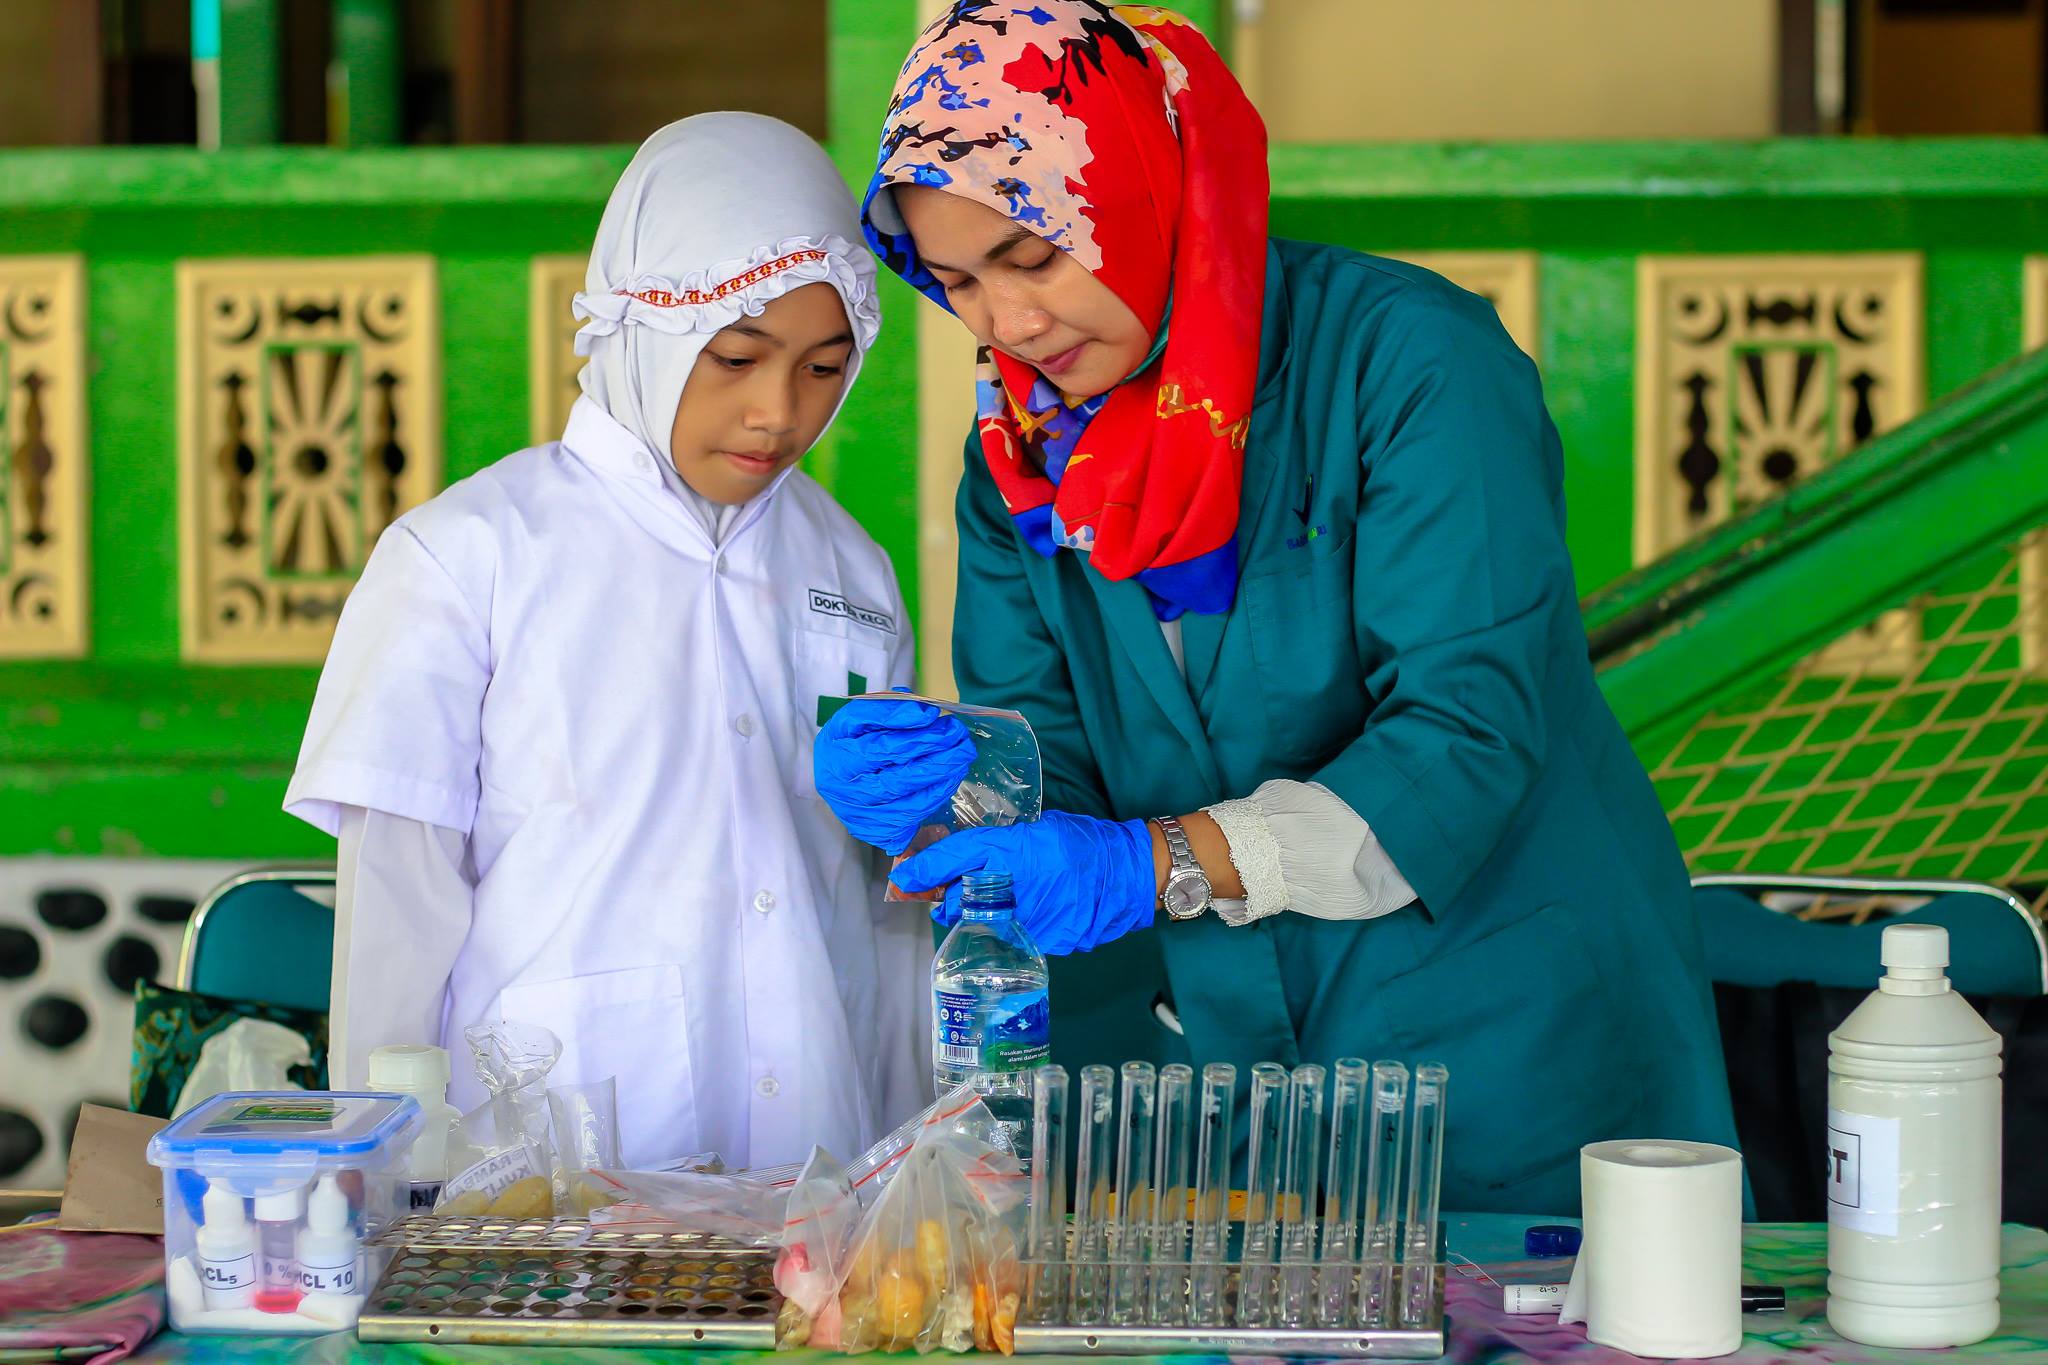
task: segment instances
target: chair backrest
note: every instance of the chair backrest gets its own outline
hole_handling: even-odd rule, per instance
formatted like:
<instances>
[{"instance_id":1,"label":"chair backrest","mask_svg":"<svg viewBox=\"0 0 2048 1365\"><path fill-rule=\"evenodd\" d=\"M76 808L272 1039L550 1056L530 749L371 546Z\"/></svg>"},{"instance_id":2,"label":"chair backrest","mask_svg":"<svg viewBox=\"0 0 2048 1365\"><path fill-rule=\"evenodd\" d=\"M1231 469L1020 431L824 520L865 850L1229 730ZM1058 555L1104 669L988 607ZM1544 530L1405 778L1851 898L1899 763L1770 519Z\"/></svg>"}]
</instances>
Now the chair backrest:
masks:
<instances>
[{"instance_id":1,"label":"chair backrest","mask_svg":"<svg viewBox=\"0 0 2048 1365\"><path fill-rule=\"evenodd\" d=\"M1740 986L1771 986L1790 981L1810 981L1823 986L1873 988L1881 972L1879 944L1884 924L1898 922L1935 923L1949 930L1952 982L1963 993L2008 996L2048 995L2048 945L2037 917L2021 899L1994 884L1943 880L1828 877L1731 873L1694 876L1694 896L1712 980ZM1920 900L1913 908L1852 923L1843 920L1807 919L1772 909L1759 898L1771 892L1854 900L1869 897Z\"/></svg>"},{"instance_id":2,"label":"chair backrest","mask_svg":"<svg viewBox=\"0 0 2048 1365\"><path fill-rule=\"evenodd\" d=\"M325 1011L329 1006L334 920L331 898L336 873L330 863L255 868L231 878L213 891L195 911L187 927L175 982L180 988L215 996Z\"/></svg>"}]
</instances>

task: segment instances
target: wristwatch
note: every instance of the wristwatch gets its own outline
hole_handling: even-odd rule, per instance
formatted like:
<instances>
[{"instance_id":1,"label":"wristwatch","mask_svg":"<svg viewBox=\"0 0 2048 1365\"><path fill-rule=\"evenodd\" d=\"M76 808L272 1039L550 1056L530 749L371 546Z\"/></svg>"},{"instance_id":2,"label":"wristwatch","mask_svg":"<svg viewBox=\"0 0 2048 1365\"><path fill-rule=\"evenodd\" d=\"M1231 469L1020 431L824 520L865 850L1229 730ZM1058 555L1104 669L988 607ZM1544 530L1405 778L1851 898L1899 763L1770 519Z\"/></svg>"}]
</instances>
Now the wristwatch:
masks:
<instances>
[{"instance_id":1,"label":"wristwatch","mask_svg":"<svg viewBox=\"0 0 2048 1365\"><path fill-rule=\"evenodd\" d=\"M1161 896L1162 907L1170 918L1180 920L1195 919L1211 906L1213 894L1210 881L1197 860L1180 821L1176 817L1162 816L1155 820L1165 840L1170 857L1167 881Z\"/></svg>"}]
</instances>

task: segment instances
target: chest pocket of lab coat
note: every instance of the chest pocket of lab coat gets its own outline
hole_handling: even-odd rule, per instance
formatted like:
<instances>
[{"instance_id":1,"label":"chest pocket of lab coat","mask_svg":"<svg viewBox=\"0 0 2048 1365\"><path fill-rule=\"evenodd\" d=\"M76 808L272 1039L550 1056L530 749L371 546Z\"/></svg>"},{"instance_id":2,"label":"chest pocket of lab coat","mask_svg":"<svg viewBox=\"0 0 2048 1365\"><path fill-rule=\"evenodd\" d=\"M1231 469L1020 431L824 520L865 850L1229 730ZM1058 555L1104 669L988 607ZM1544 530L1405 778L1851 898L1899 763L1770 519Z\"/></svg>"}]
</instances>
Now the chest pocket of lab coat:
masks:
<instances>
[{"instance_id":1,"label":"chest pocket of lab coat","mask_svg":"<svg viewBox=\"0 0 2048 1365\"><path fill-rule=\"evenodd\" d=\"M686 1010L687 994L682 967L665 963L542 982L508 985L501 993L501 1013L506 1019L548 1027L562 1043L563 1055L549 1078L550 1084L591 1084L615 1077L623 1161L634 1168L700 1149Z\"/></svg>"},{"instance_id":2,"label":"chest pocket of lab coat","mask_svg":"<svg viewBox=\"0 0 2048 1365\"><path fill-rule=\"evenodd\" d=\"M1284 551L1287 561L1277 568L1251 573L1241 584L1259 687L1266 711L1270 751L1275 758L1303 765L1324 762L1362 729L1367 709L1362 670L1357 656L1352 617L1352 531L1314 539L1304 549Z\"/></svg>"},{"instance_id":3,"label":"chest pocket of lab coat","mask_svg":"<svg viewBox=\"0 0 2048 1365\"><path fill-rule=\"evenodd\" d=\"M821 726L820 709L824 700L889 688L887 647L882 644L852 636L801 628L794 632L791 686L796 723L788 729L799 741L790 755L779 755L798 795L816 797L812 766L815 739Z\"/></svg>"}]
</instances>

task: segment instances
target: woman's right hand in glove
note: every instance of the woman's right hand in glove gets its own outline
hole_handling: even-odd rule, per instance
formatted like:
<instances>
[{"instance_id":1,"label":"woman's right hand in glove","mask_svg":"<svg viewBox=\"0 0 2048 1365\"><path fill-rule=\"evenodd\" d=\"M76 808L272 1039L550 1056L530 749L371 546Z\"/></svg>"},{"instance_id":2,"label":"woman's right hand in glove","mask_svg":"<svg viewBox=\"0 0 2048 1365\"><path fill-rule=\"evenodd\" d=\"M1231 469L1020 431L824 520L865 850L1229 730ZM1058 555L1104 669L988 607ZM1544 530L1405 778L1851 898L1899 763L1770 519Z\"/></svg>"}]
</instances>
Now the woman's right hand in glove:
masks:
<instances>
[{"instance_id":1,"label":"woman's right hand in glove","mask_svg":"<svg viewBox=\"0 0 2048 1365\"><path fill-rule=\"evenodd\" d=\"M944 810L975 759L975 747L965 724L927 703L909 700L855 699L839 710L821 730L814 749L814 780L817 792L854 836L893 855L903 853L927 818Z\"/></svg>"}]
</instances>

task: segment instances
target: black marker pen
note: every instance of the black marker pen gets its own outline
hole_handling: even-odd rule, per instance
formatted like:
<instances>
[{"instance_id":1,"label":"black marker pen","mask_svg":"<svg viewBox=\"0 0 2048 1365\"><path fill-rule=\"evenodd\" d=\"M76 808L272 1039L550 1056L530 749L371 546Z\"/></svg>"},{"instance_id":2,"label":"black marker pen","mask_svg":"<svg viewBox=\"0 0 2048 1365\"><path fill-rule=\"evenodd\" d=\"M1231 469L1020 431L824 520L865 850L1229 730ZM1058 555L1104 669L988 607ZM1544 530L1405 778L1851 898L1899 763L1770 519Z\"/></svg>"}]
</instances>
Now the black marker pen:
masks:
<instances>
[{"instance_id":1,"label":"black marker pen","mask_svg":"<svg viewBox=\"0 0 2048 1365\"><path fill-rule=\"evenodd\" d=\"M1511 1314L1555 1313L1561 1310L1567 1286L1561 1283L1546 1284L1512 1284L1503 1287L1504 1310ZM1784 1311L1786 1304L1786 1292L1782 1286L1744 1285L1741 1292L1741 1304L1743 1312L1763 1312Z\"/></svg>"}]
</instances>

